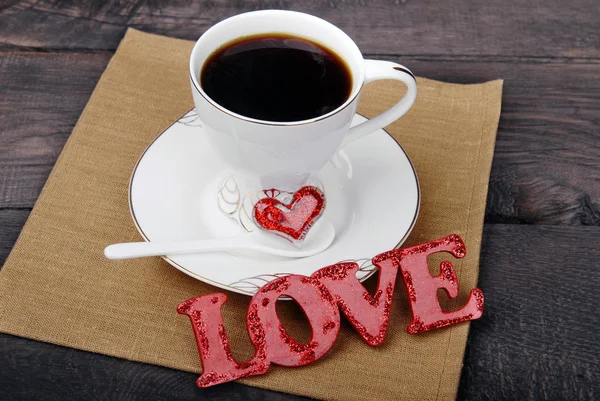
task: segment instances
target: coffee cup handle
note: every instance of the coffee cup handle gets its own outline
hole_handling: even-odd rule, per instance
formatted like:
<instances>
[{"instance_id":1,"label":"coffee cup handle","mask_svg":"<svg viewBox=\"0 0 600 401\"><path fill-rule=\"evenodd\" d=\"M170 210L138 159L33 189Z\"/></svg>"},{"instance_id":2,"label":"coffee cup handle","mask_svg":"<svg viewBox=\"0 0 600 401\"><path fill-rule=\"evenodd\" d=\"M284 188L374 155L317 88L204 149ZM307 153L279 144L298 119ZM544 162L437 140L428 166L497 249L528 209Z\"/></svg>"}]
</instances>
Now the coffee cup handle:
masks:
<instances>
[{"instance_id":1,"label":"coffee cup handle","mask_svg":"<svg viewBox=\"0 0 600 401\"><path fill-rule=\"evenodd\" d=\"M412 106L416 98L417 92L416 78L409 69L399 64L387 61L377 60L365 60L365 84L377 80L391 79L398 80L407 85L408 89L405 95L394 106L377 116L351 128L342 142L341 148L350 143L382 128L390 124L405 114Z\"/></svg>"}]
</instances>

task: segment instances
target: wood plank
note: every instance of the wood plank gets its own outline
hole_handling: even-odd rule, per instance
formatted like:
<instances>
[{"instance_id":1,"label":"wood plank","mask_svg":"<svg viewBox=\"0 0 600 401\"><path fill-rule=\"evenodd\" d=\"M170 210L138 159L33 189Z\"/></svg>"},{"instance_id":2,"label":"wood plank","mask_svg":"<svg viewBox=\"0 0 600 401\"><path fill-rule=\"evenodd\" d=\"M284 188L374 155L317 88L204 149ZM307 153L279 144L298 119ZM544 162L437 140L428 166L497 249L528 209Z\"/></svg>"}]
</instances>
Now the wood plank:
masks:
<instances>
[{"instance_id":1,"label":"wood plank","mask_svg":"<svg viewBox=\"0 0 600 401\"><path fill-rule=\"evenodd\" d=\"M413 60L401 58L418 75L449 82L464 83L481 82L496 78L504 78L503 103L489 187L486 222L512 223L600 225L600 113L597 105L600 100L600 63L531 63L430 61Z\"/></svg>"},{"instance_id":2,"label":"wood plank","mask_svg":"<svg viewBox=\"0 0 600 401\"><path fill-rule=\"evenodd\" d=\"M600 268L599 227L585 227L514 225L485 225L479 284L485 295L485 311L482 319L472 323L460 386L459 400L600 400L600 330L600 314L597 307L600 303Z\"/></svg>"},{"instance_id":3,"label":"wood plank","mask_svg":"<svg viewBox=\"0 0 600 401\"><path fill-rule=\"evenodd\" d=\"M468 1L436 0L415 1L395 0L349 1L345 0L311 1L256 0L248 1L196 1L180 0L126 1L27 0L8 2L0 11L0 36L5 45L27 47L63 49L115 49L128 26L151 32L187 39L196 39L210 26L227 17L246 11L274 8L295 10L314 14L332 22L348 33L365 53L381 54L428 55L482 55L560 57L600 57L598 27L600 23L600 12L596 2L588 0L550 0L534 3L515 0L493 1Z\"/></svg>"},{"instance_id":4,"label":"wood plank","mask_svg":"<svg viewBox=\"0 0 600 401\"><path fill-rule=\"evenodd\" d=\"M226 401L243 401L254 400L277 401L300 401L309 399L288 394L255 388L236 383L229 383L206 389L199 389L195 384L198 375L157 366L149 365L39 342L0 333L0 383L2 383L2 399L11 400L43 400L47 401L82 400L146 400L199 401L203 400Z\"/></svg>"},{"instance_id":5,"label":"wood plank","mask_svg":"<svg viewBox=\"0 0 600 401\"><path fill-rule=\"evenodd\" d=\"M461 83L474 83L499 78L505 78L503 106L491 176L486 221L499 223L518 222L545 224L600 225L600 108L600 63L557 63L523 62L430 60L426 58L386 57L411 67L418 75L440 80ZM68 52L52 53L0 53L0 86L4 89L0 101L0 117L4 129L0 135L0 208L32 207L57 157L110 57L111 52L85 53Z\"/></svg>"},{"instance_id":6,"label":"wood plank","mask_svg":"<svg viewBox=\"0 0 600 401\"><path fill-rule=\"evenodd\" d=\"M62 53L3 53L0 59L0 86L2 93L0 100L0 121L2 121L2 131L0 135L0 207L32 207L47 178L51 169L87 102L99 78L111 56L109 52L82 54L64 52Z\"/></svg>"},{"instance_id":7,"label":"wood plank","mask_svg":"<svg viewBox=\"0 0 600 401\"><path fill-rule=\"evenodd\" d=\"M600 272L597 268L600 252L597 242L600 235L600 227L539 226L494 224L485 226L479 285L486 295L486 309L481 320L472 323L459 392L458 400L503 400L548 399L589 400L600 399L600 346L600 314L596 311L600 300ZM45 399L53 400L72 399L75 393L79 399L199 399L240 399L294 400L299 398L231 384L208 390L197 389L194 384L195 375L159 367L132 362L0 334L0 376L4 393L11 395L10 399L37 399L43 389ZM5 257L6 247L1 247L0 256Z\"/></svg>"},{"instance_id":8,"label":"wood plank","mask_svg":"<svg viewBox=\"0 0 600 401\"><path fill-rule=\"evenodd\" d=\"M15 243L30 213L30 210L0 210L0 266L4 266L4 263Z\"/></svg>"}]
</instances>

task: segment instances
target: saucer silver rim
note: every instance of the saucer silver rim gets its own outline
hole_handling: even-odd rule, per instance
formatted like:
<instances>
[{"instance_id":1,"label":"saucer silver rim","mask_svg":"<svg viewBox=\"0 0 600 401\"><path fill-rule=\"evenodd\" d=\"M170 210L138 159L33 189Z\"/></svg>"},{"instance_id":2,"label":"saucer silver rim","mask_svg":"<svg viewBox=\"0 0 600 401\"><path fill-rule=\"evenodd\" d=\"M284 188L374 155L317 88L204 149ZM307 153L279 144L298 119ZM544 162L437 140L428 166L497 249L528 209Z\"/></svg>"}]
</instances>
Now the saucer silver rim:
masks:
<instances>
[{"instance_id":1,"label":"saucer silver rim","mask_svg":"<svg viewBox=\"0 0 600 401\"><path fill-rule=\"evenodd\" d=\"M153 139L149 145L144 150L136 162L130 177L128 188L128 202L130 214L137 230L142 237L147 242L151 242L140 226L132 204L132 188L135 175L141 162L148 151L160 137L166 133L173 125L177 123L195 108L192 108L178 118ZM421 205L421 187L417 173L413 163L409 155L393 136L385 129L385 128L381 128L393 141L400 149L406 157L412 170L417 186L417 205L410 226L405 234L394 247L395 250L401 246L412 232L417 221ZM185 274L198 280L229 291L253 297L255 293L214 281L189 270L183 266L164 255L159 257ZM363 282L370 278L378 269L374 269L358 280ZM355 113L363 118L368 118L362 114ZM259 276L245 278L252 279ZM377 256L372 254L371 258Z\"/></svg>"}]
</instances>

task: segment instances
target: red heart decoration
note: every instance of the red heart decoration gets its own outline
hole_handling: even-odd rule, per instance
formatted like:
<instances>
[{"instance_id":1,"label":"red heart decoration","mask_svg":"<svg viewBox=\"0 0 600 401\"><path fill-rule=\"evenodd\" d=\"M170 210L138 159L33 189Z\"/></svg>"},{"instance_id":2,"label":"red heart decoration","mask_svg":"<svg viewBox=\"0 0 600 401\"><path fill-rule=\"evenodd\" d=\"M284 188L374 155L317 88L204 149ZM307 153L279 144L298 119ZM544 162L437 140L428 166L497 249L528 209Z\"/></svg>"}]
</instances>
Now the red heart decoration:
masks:
<instances>
[{"instance_id":1,"label":"red heart decoration","mask_svg":"<svg viewBox=\"0 0 600 401\"><path fill-rule=\"evenodd\" d=\"M294 240L303 240L308 231L321 215L324 210L325 204L325 198L323 193L317 188L313 186L305 186L295 192L289 204L284 204L274 197L266 197L257 202L254 208L254 221L263 229L269 231L274 231L283 236L288 237ZM266 192L274 193L277 191L271 190Z\"/></svg>"}]
</instances>

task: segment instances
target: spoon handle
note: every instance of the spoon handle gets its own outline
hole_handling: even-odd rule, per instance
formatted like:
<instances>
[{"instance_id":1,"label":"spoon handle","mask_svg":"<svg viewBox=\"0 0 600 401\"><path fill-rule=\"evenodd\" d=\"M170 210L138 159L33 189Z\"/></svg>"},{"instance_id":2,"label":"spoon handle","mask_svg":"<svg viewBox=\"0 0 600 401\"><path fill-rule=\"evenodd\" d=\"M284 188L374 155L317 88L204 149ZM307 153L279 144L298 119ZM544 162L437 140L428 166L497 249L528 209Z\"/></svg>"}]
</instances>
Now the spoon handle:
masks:
<instances>
[{"instance_id":1,"label":"spoon handle","mask_svg":"<svg viewBox=\"0 0 600 401\"><path fill-rule=\"evenodd\" d=\"M321 224L321 228L313 233L312 229L302 249L297 248L282 238L277 239L273 234L268 234L257 231L245 235L226 238L214 239L162 242L137 242L113 244L106 247L104 251L105 257L112 260L117 260L153 256L200 253L218 251L251 250L263 253L285 257L298 258L313 256L326 250L332 243L335 237L335 229L331 223Z\"/></svg>"},{"instance_id":2,"label":"spoon handle","mask_svg":"<svg viewBox=\"0 0 600 401\"><path fill-rule=\"evenodd\" d=\"M171 242L140 242L120 243L107 246L104 251L105 257L112 260L118 260L143 257L182 254L187 254L203 252L222 251L237 249L244 249L248 248L248 239L237 237L218 239L194 240Z\"/></svg>"}]
</instances>

